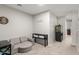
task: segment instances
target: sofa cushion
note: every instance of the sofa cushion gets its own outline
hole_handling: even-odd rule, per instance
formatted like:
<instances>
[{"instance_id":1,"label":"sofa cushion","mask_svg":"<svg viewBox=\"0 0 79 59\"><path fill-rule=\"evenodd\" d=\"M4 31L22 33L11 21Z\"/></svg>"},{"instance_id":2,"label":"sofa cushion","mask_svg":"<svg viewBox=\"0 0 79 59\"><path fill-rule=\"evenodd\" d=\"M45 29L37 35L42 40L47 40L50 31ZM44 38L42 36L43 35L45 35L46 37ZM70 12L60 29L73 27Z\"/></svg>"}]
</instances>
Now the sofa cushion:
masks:
<instances>
[{"instance_id":1,"label":"sofa cushion","mask_svg":"<svg viewBox=\"0 0 79 59\"><path fill-rule=\"evenodd\" d=\"M20 42L19 38L12 38L14 39L10 39L11 44L15 45L20 43Z\"/></svg>"},{"instance_id":2,"label":"sofa cushion","mask_svg":"<svg viewBox=\"0 0 79 59\"><path fill-rule=\"evenodd\" d=\"M20 37L20 39L21 43L27 41L28 40L26 36L22 36L24 37Z\"/></svg>"},{"instance_id":3,"label":"sofa cushion","mask_svg":"<svg viewBox=\"0 0 79 59\"><path fill-rule=\"evenodd\" d=\"M19 48L21 44L16 44L14 47L14 49L18 49Z\"/></svg>"},{"instance_id":4,"label":"sofa cushion","mask_svg":"<svg viewBox=\"0 0 79 59\"><path fill-rule=\"evenodd\" d=\"M20 48L25 48L32 47L33 43L32 45L32 42L27 41L25 42L24 42L20 44Z\"/></svg>"}]
</instances>

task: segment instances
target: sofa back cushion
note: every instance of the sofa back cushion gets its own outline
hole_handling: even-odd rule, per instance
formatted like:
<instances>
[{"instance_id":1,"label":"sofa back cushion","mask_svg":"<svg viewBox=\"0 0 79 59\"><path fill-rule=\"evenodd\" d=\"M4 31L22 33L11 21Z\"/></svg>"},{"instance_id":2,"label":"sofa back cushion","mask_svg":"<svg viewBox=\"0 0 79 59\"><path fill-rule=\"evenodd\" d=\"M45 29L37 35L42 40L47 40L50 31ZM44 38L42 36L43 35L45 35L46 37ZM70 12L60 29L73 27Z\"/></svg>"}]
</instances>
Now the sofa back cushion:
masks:
<instances>
[{"instance_id":1,"label":"sofa back cushion","mask_svg":"<svg viewBox=\"0 0 79 59\"><path fill-rule=\"evenodd\" d=\"M28 40L26 36L22 36L24 37L20 37L21 44L23 42L26 42Z\"/></svg>"},{"instance_id":2,"label":"sofa back cushion","mask_svg":"<svg viewBox=\"0 0 79 59\"><path fill-rule=\"evenodd\" d=\"M18 38L12 38L14 39L10 39L11 44L14 44L15 45L20 43L20 39Z\"/></svg>"}]
</instances>

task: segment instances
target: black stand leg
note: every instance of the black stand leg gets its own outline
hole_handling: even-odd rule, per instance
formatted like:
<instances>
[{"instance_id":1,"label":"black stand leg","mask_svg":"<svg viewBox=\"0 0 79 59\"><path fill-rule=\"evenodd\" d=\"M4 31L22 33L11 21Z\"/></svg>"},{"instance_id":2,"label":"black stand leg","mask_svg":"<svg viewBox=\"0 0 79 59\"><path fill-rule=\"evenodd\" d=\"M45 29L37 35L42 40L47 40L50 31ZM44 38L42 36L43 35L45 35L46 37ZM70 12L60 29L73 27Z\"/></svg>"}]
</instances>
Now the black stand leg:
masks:
<instances>
[{"instance_id":1,"label":"black stand leg","mask_svg":"<svg viewBox=\"0 0 79 59\"><path fill-rule=\"evenodd\" d=\"M46 40L44 40L44 45L46 48Z\"/></svg>"},{"instance_id":2,"label":"black stand leg","mask_svg":"<svg viewBox=\"0 0 79 59\"><path fill-rule=\"evenodd\" d=\"M34 40L36 44L36 39L34 39Z\"/></svg>"},{"instance_id":3,"label":"black stand leg","mask_svg":"<svg viewBox=\"0 0 79 59\"><path fill-rule=\"evenodd\" d=\"M11 44L10 46L10 56L11 54Z\"/></svg>"}]
</instances>

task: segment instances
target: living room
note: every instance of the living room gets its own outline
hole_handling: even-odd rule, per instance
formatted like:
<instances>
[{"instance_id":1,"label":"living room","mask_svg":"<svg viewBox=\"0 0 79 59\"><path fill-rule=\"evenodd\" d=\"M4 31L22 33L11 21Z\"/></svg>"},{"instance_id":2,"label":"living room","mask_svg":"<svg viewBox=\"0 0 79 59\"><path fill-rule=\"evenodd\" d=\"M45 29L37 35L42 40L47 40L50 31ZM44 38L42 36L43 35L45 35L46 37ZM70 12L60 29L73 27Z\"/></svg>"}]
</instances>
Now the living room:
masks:
<instances>
[{"instance_id":1,"label":"living room","mask_svg":"<svg viewBox=\"0 0 79 59\"><path fill-rule=\"evenodd\" d=\"M39 54L44 55L56 55L54 54L59 55L68 54L72 55L70 54L76 54L78 55L79 53L76 47L78 43L78 39L75 38L77 37L75 31L77 23L76 25L76 22L78 21L73 19L78 19L78 11L79 13L78 9L79 5L77 4L78 5L70 4L72 5L64 4L65 5L60 4L56 5L58 4L1 4L0 7L0 40L1 42L4 41L8 40L7 41L11 44L9 48L11 49L10 54L15 55L41 55ZM56 25L60 25L62 26L61 33L63 33L63 38L61 38L61 42L59 42L55 41L55 27ZM66 20L74 20L72 21L73 25L72 23L72 30L71 28L72 33L71 35L73 39L68 38L67 35ZM5 51L1 51L1 54L4 55L6 54ZM11 46L15 46L15 50L13 47ZM71 43L69 42L71 39ZM41 43L43 45L40 45ZM42 51L40 50L41 48L42 50ZM58 37L59 38L61 35ZM28 42L25 41L27 40ZM39 42L40 44L38 44ZM77 40L74 40L75 39Z\"/></svg>"}]
</instances>

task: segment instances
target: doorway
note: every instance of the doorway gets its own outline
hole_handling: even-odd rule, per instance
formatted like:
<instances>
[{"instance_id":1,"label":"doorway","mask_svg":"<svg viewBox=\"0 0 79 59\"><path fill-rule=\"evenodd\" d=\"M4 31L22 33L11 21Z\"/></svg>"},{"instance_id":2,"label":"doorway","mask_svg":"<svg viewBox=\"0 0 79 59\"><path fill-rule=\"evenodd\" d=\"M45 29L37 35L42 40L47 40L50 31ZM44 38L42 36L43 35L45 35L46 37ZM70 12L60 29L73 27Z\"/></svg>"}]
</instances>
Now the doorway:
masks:
<instances>
[{"instance_id":1,"label":"doorway","mask_svg":"<svg viewBox=\"0 0 79 59\"><path fill-rule=\"evenodd\" d=\"M66 19L65 24L65 34L66 32L65 37L66 35L65 40L65 44L70 45L72 44L72 28L71 30L72 26L72 19Z\"/></svg>"}]
</instances>

